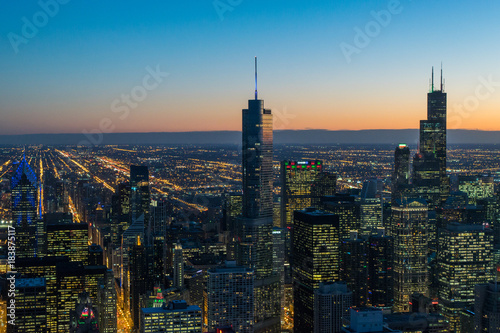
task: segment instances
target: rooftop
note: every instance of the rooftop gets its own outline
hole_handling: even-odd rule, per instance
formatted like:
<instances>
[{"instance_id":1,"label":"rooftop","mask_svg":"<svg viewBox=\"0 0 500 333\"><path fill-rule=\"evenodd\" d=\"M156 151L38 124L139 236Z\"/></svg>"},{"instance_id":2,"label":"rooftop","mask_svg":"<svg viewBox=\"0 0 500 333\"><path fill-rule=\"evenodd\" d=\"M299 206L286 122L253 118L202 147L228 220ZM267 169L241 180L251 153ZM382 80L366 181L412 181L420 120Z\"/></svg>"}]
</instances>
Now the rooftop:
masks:
<instances>
[{"instance_id":1,"label":"rooftop","mask_svg":"<svg viewBox=\"0 0 500 333\"><path fill-rule=\"evenodd\" d=\"M169 313L178 312L192 312L196 311L201 312L201 308L199 306L195 305L190 305L188 306L186 301L180 300L173 300L175 301L171 301L168 305L164 304L163 307L153 308L141 308L141 312L145 314Z\"/></svg>"},{"instance_id":2,"label":"rooftop","mask_svg":"<svg viewBox=\"0 0 500 333\"><path fill-rule=\"evenodd\" d=\"M22 278L20 279L16 279L16 288L39 287L45 287L46 283L44 278Z\"/></svg>"},{"instance_id":3,"label":"rooftop","mask_svg":"<svg viewBox=\"0 0 500 333\"><path fill-rule=\"evenodd\" d=\"M481 231L485 231L485 227L482 225L465 224L461 224L457 222L452 222L445 228L449 231L454 232L466 232Z\"/></svg>"}]
</instances>

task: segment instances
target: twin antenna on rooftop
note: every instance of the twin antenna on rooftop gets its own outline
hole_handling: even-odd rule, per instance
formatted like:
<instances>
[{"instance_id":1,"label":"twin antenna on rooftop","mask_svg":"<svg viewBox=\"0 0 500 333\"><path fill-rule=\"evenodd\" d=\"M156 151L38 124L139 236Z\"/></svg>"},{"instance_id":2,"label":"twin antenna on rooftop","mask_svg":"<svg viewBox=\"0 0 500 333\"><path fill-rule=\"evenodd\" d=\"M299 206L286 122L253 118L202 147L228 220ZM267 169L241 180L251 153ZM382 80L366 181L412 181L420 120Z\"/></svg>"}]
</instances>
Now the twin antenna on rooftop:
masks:
<instances>
[{"instance_id":1,"label":"twin antenna on rooftop","mask_svg":"<svg viewBox=\"0 0 500 333\"><path fill-rule=\"evenodd\" d=\"M257 81L257 57L255 57L255 100L259 99L258 98Z\"/></svg>"},{"instance_id":2,"label":"twin antenna on rooftop","mask_svg":"<svg viewBox=\"0 0 500 333\"><path fill-rule=\"evenodd\" d=\"M444 91L444 82L443 75L442 62L441 64L441 72L440 89L443 93ZM434 92L434 67L432 67L432 73L430 85L430 91L433 92Z\"/></svg>"}]
</instances>

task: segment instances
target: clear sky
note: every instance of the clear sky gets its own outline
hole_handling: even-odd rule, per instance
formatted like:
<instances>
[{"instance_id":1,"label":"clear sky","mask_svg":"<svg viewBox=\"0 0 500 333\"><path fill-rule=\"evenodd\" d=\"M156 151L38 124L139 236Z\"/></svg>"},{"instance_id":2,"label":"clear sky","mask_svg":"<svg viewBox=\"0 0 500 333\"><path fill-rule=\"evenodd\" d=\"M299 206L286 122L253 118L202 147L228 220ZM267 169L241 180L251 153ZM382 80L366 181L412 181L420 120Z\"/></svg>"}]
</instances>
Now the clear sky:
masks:
<instances>
[{"instance_id":1,"label":"clear sky","mask_svg":"<svg viewBox=\"0 0 500 333\"><path fill-rule=\"evenodd\" d=\"M3 1L0 5L0 120L0 134L51 133L79 133L104 127L116 132L194 131L207 130L241 130L241 110L254 95L253 56L259 56L259 96L276 114L275 129L355 129L417 128L419 120L426 118L426 95L428 91L431 66L435 66L437 83L440 63L443 62L451 128L500 130L500 43L500 2L495 0L473 1L452 0L350 1L258 0L68 1L55 7L53 0L15 2ZM149 76L147 68L170 73L159 77L159 84ZM138 100L126 102L121 98L134 92ZM41 3L53 4L45 8L51 15L43 14ZM384 11L376 22L372 12ZM368 33L369 41L358 36L359 32Z\"/></svg>"}]
</instances>

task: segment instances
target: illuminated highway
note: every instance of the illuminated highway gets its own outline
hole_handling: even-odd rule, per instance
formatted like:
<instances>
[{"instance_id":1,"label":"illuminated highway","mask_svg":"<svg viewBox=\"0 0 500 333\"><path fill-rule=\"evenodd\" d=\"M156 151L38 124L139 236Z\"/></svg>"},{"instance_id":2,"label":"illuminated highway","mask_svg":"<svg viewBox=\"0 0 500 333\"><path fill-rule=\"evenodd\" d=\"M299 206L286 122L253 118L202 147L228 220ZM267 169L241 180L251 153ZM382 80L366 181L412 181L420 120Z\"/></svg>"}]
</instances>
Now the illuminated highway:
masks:
<instances>
[{"instance_id":1,"label":"illuminated highway","mask_svg":"<svg viewBox=\"0 0 500 333\"><path fill-rule=\"evenodd\" d=\"M99 156L94 160L105 168L109 169L116 173L114 180L115 184L120 175L128 178L130 177L129 166L125 163L112 158ZM93 159L89 159L78 162L69 154L56 149L58 153L67 158L87 174L91 175L97 182L103 184L106 188L114 193L115 189L104 180L98 176L92 173L88 166L85 166L91 164ZM175 191L182 191L184 188L172 183L168 179L157 178L152 176L151 189L165 195L169 195L170 194L160 189L166 185L170 187ZM209 209L201 205L188 202L175 196L171 196L171 199L176 201L185 206L203 212Z\"/></svg>"},{"instance_id":2,"label":"illuminated highway","mask_svg":"<svg viewBox=\"0 0 500 333\"><path fill-rule=\"evenodd\" d=\"M44 174L43 157L40 157L39 164L39 179L40 183L39 190L39 208L41 216L45 213L44 204L44 193L43 186L44 178Z\"/></svg>"},{"instance_id":3,"label":"illuminated highway","mask_svg":"<svg viewBox=\"0 0 500 333\"><path fill-rule=\"evenodd\" d=\"M113 187L97 176L91 173L90 170L78 162L68 154L61 152L63 151L55 150L65 157L69 159L70 159L70 161L76 165L86 173L93 177L97 182L102 184L108 189L114 193L115 191L115 189Z\"/></svg>"},{"instance_id":4,"label":"illuminated highway","mask_svg":"<svg viewBox=\"0 0 500 333\"><path fill-rule=\"evenodd\" d=\"M0 168L0 172L3 172L0 175L0 179L8 172L10 171L10 167L9 166L12 162L12 160L7 160Z\"/></svg>"}]
</instances>

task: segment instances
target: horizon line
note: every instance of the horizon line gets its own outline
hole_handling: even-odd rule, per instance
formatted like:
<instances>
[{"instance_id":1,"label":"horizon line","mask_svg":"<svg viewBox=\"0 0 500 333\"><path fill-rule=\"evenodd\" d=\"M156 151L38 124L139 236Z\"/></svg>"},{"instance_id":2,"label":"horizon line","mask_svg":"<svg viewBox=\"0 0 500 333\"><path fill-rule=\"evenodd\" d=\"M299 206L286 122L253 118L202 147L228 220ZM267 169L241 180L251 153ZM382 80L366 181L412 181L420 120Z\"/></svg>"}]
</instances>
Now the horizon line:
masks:
<instances>
[{"instance_id":1,"label":"horizon line","mask_svg":"<svg viewBox=\"0 0 500 333\"><path fill-rule=\"evenodd\" d=\"M419 128L399 128L395 129L385 128L352 129L332 129L310 128L304 129L276 129L272 132L295 131L318 131L341 132L371 131L391 131L414 130L419 130ZM212 133L221 132L243 132L240 130L187 130L183 131L164 131L142 132L133 132L129 131L119 132L101 132L101 134L147 134L182 133L199 133L214 132ZM85 133L71 132L55 132L51 133L34 133L12 134L0 134L0 137L11 136L43 135L85 135ZM469 129L465 128L458 128L454 129L447 129L447 131L454 131L458 130L465 131L492 132L500 132L500 129L498 130Z\"/></svg>"}]
</instances>

